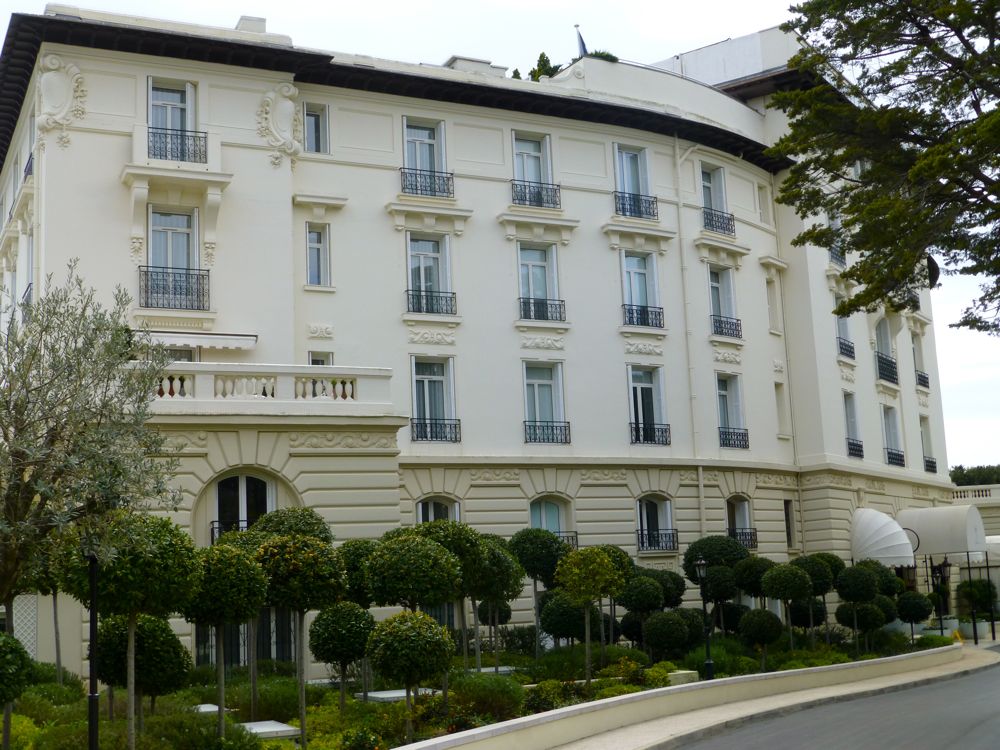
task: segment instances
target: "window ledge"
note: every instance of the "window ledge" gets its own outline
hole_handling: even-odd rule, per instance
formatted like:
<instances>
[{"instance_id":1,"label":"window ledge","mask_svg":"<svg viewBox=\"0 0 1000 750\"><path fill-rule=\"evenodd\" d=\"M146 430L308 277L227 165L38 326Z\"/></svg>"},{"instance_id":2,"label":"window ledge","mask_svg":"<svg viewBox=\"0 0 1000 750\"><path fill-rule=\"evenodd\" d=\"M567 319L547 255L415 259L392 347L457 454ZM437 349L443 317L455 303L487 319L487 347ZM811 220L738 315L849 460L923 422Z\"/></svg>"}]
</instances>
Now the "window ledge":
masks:
<instances>
[{"instance_id":1,"label":"window ledge","mask_svg":"<svg viewBox=\"0 0 1000 750\"><path fill-rule=\"evenodd\" d=\"M515 327L518 331L524 332L531 330L546 330L555 331L559 333L564 333L572 327L572 323L565 321L547 321L519 319L513 322Z\"/></svg>"},{"instance_id":2,"label":"window ledge","mask_svg":"<svg viewBox=\"0 0 1000 750\"><path fill-rule=\"evenodd\" d=\"M769 328L769 334L779 337L783 337L783 331L781 330L776 329L772 328Z\"/></svg>"},{"instance_id":3,"label":"window ledge","mask_svg":"<svg viewBox=\"0 0 1000 750\"><path fill-rule=\"evenodd\" d=\"M637 555L640 557L655 557L660 556L675 557L679 555L679 550L637 550Z\"/></svg>"},{"instance_id":4,"label":"window ledge","mask_svg":"<svg viewBox=\"0 0 1000 750\"><path fill-rule=\"evenodd\" d=\"M428 324L445 326L449 328L454 328L460 325L463 321L462 317L455 315L443 315L419 313L404 313L401 319L407 326L424 325Z\"/></svg>"},{"instance_id":5,"label":"window ledge","mask_svg":"<svg viewBox=\"0 0 1000 750\"><path fill-rule=\"evenodd\" d=\"M654 327L621 325L618 329L619 333L626 338L630 338L634 336L642 338L642 337L658 339L662 340L666 338L668 334L667 329Z\"/></svg>"},{"instance_id":6,"label":"window ledge","mask_svg":"<svg viewBox=\"0 0 1000 750\"><path fill-rule=\"evenodd\" d=\"M733 347L739 349L743 347L746 342L745 339L725 336L721 336L716 334L710 334L708 339L712 344L713 346L718 345Z\"/></svg>"},{"instance_id":7,"label":"window ledge","mask_svg":"<svg viewBox=\"0 0 1000 750\"><path fill-rule=\"evenodd\" d=\"M790 441L794 438L791 434L785 433L777 433L776 437L779 440L786 441Z\"/></svg>"},{"instance_id":8,"label":"window ledge","mask_svg":"<svg viewBox=\"0 0 1000 750\"><path fill-rule=\"evenodd\" d=\"M900 388L898 384L894 384L880 379L876 381L876 391L881 395L885 395L892 398L896 398L900 392Z\"/></svg>"},{"instance_id":9,"label":"window ledge","mask_svg":"<svg viewBox=\"0 0 1000 750\"><path fill-rule=\"evenodd\" d=\"M331 285L320 285L304 284L302 287L303 291L308 292L331 293L336 293L336 287Z\"/></svg>"},{"instance_id":10,"label":"window ledge","mask_svg":"<svg viewBox=\"0 0 1000 750\"><path fill-rule=\"evenodd\" d=\"M856 367L856 360L852 358L846 357L843 355L837 354L837 362L841 365L846 366L852 368L852 369Z\"/></svg>"},{"instance_id":11,"label":"window ledge","mask_svg":"<svg viewBox=\"0 0 1000 750\"><path fill-rule=\"evenodd\" d=\"M457 237L463 234L466 221L474 212L470 209L463 209L456 207L456 200L448 198L421 197L400 195L397 202L386 204L386 210L392 217L394 228L398 231L406 230L420 232L454 233Z\"/></svg>"},{"instance_id":12,"label":"window ledge","mask_svg":"<svg viewBox=\"0 0 1000 750\"><path fill-rule=\"evenodd\" d=\"M558 209L530 208L531 214L525 211L526 207L518 206L518 210L498 215L497 220L503 226L505 238L510 241L515 240L558 242L564 246L569 244L572 232L579 224L579 220L562 218L563 211Z\"/></svg>"},{"instance_id":13,"label":"window ledge","mask_svg":"<svg viewBox=\"0 0 1000 750\"><path fill-rule=\"evenodd\" d=\"M924 395L930 395L931 391L930 387L925 387L918 384L915 387L917 392Z\"/></svg>"}]
</instances>

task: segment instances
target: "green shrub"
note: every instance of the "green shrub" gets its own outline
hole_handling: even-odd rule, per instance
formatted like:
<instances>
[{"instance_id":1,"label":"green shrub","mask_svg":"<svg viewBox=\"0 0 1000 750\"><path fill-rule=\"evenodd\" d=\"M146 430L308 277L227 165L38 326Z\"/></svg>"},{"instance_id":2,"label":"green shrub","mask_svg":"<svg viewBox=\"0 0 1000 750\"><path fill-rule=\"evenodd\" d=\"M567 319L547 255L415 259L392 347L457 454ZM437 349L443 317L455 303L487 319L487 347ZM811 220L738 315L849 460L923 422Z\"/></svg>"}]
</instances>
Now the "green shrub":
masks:
<instances>
[{"instance_id":1,"label":"green shrub","mask_svg":"<svg viewBox=\"0 0 1000 750\"><path fill-rule=\"evenodd\" d=\"M536 630L533 624L526 626L505 626L500 628L499 635L502 651L528 656L533 656L535 651Z\"/></svg>"},{"instance_id":2,"label":"green shrub","mask_svg":"<svg viewBox=\"0 0 1000 750\"><path fill-rule=\"evenodd\" d=\"M791 660L786 662L780 667L780 671L782 671L807 668L807 666L804 662L797 660Z\"/></svg>"},{"instance_id":3,"label":"green shrub","mask_svg":"<svg viewBox=\"0 0 1000 750\"><path fill-rule=\"evenodd\" d=\"M688 627L688 634L687 649L696 648L704 639L704 626L705 622L703 613L700 609L686 608L679 608L672 611L676 614L684 619Z\"/></svg>"},{"instance_id":4,"label":"green shrub","mask_svg":"<svg viewBox=\"0 0 1000 750\"><path fill-rule=\"evenodd\" d=\"M617 678L629 683L637 684L641 684L643 679L643 670L639 663L626 657L602 669L597 673L597 677L604 678Z\"/></svg>"},{"instance_id":5,"label":"green shrub","mask_svg":"<svg viewBox=\"0 0 1000 750\"><path fill-rule=\"evenodd\" d=\"M737 675L755 674L759 672L759 662L755 659L744 655L740 655L732 658L729 665L730 674Z\"/></svg>"},{"instance_id":6,"label":"green shrub","mask_svg":"<svg viewBox=\"0 0 1000 750\"><path fill-rule=\"evenodd\" d=\"M361 729L349 730L343 733L340 742L340 748L343 750L384 750L388 747L377 733L369 729ZM315 748L315 744L311 745Z\"/></svg>"},{"instance_id":7,"label":"green shrub","mask_svg":"<svg viewBox=\"0 0 1000 750\"><path fill-rule=\"evenodd\" d=\"M566 684L554 679L548 679L540 682L533 688L528 691L524 703L525 710L531 713L538 713L555 709L569 704L572 700L572 696Z\"/></svg>"},{"instance_id":8,"label":"green shrub","mask_svg":"<svg viewBox=\"0 0 1000 750\"><path fill-rule=\"evenodd\" d=\"M86 719L87 713L86 704L82 701L57 706L38 693L33 688L24 692L15 703L15 709L18 713L28 717L40 726L55 724L71 723Z\"/></svg>"},{"instance_id":9,"label":"green shrub","mask_svg":"<svg viewBox=\"0 0 1000 750\"><path fill-rule=\"evenodd\" d=\"M503 721L517 716L524 701L524 690L519 683L509 678L497 675L471 673L458 676L451 684L452 695L459 712L491 717L496 721Z\"/></svg>"},{"instance_id":10,"label":"green shrub","mask_svg":"<svg viewBox=\"0 0 1000 750\"><path fill-rule=\"evenodd\" d=\"M27 695L33 695L47 701L55 706L59 706L73 704L85 697L82 682L67 681L62 686L55 683L39 683L31 686L22 693L22 698Z\"/></svg>"},{"instance_id":11,"label":"green shrub","mask_svg":"<svg viewBox=\"0 0 1000 750\"><path fill-rule=\"evenodd\" d=\"M620 684L603 688L595 692L594 697L595 700L610 698L642 691L641 687L634 685Z\"/></svg>"},{"instance_id":12,"label":"green shrub","mask_svg":"<svg viewBox=\"0 0 1000 750\"><path fill-rule=\"evenodd\" d=\"M683 618L674 612L658 612L649 616L645 621L643 627L643 642L652 652L655 657L660 658L664 656L682 653L689 639L689 630L687 624Z\"/></svg>"},{"instance_id":13,"label":"green shrub","mask_svg":"<svg viewBox=\"0 0 1000 750\"><path fill-rule=\"evenodd\" d=\"M539 682L550 679L559 680L575 680L584 678L584 649L580 646L552 649L542 654L537 665L529 666L529 671L533 678ZM649 662L649 657L645 652L635 649L612 645L605 648L606 659L610 663L619 661L624 658L634 661L645 667Z\"/></svg>"},{"instance_id":14,"label":"green shrub","mask_svg":"<svg viewBox=\"0 0 1000 750\"><path fill-rule=\"evenodd\" d=\"M644 680L647 687L654 688L665 687L670 685L670 674L678 669L674 663L667 661L660 661L648 668L643 674Z\"/></svg>"},{"instance_id":15,"label":"green shrub","mask_svg":"<svg viewBox=\"0 0 1000 750\"><path fill-rule=\"evenodd\" d=\"M192 668L188 673L187 682L188 686L202 686L207 687L216 685L216 668L214 664L203 664ZM242 668L234 668L229 677L229 681L233 682L244 676L241 672Z\"/></svg>"},{"instance_id":16,"label":"green shrub","mask_svg":"<svg viewBox=\"0 0 1000 750\"><path fill-rule=\"evenodd\" d=\"M11 721L10 750L32 750L35 741L40 732L39 727L28 717L17 714L12 714Z\"/></svg>"},{"instance_id":17,"label":"green shrub","mask_svg":"<svg viewBox=\"0 0 1000 750\"><path fill-rule=\"evenodd\" d=\"M219 740L216 736L216 717L211 715L189 713L149 716L145 721L144 735L158 739L174 750L261 750L261 740L235 723L227 723L225 740Z\"/></svg>"},{"instance_id":18,"label":"green shrub","mask_svg":"<svg viewBox=\"0 0 1000 750\"><path fill-rule=\"evenodd\" d=\"M33 662L30 673L29 680L29 685L33 685L43 683L58 683L56 666L52 663L40 662ZM81 677L63 667L62 671L63 677L63 684L72 683L79 686L79 691L81 695L85 695L85 690L84 683Z\"/></svg>"},{"instance_id":19,"label":"green shrub","mask_svg":"<svg viewBox=\"0 0 1000 750\"><path fill-rule=\"evenodd\" d=\"M929 649L952 645L953 641L951 637L929 634L924 634L918 638L915 645L917 649Z\"/></svg>"}]
</instances>

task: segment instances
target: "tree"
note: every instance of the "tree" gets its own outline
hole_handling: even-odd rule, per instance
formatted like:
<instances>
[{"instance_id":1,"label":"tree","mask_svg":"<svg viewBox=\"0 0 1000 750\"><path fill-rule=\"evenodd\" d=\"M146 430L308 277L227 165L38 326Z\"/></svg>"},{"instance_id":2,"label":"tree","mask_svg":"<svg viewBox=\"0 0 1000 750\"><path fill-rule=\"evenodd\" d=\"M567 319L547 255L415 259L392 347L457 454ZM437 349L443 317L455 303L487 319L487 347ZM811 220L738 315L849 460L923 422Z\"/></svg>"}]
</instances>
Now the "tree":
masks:
<instances>
[{"instance_id":1,"label":"tree","mask_svg":"<svg viewBox=\"0 0 1000 750\"><path fill-rule=\"evenodd\" d=\"M898 579L894 572L882 563L871 559L866 559L855 563L855 567L860 567L870 571L876 576L878 591L880 594L891 597L896 595L898 586Z\"/></svg>"},{"instance_id":2,"label":"tree","mask_svg":"<svg viewBox=\"0 0 1000 750\"><path fill-rule=\"evenodd\" d=\"M45 293L19 311L10 308L0 354L0 516L0 603L8 603L16 589L24 567L50 533L84 517L95 521L111 509L134 506L141 502L163 503L172 496L167 484L173 465L161 433L147 425L152 395L159 384L168 356L161 346L151 345L148 333L131 330L131 299L119 288L109 309L99 304L71 265L65 282L59 287L47 280Z\"/></svg>"},{"instance_id":3,"label":"tree","mask_svg":"<svg viewBox=\"0 0 1000 750\"><path fill-rule=\"evenodd\" d=\"M1000 484L1000 465L989 465L970 467L967 468L962 465L957 465L950 469L950 480L957 485L962 486L990 484Z\"/></svg>"},{"instance_id":4,"label":"tree","mask_svg":"<svg viewBox=\"0 0 1000 750\"><path fill-rule=\"evenodd\" d=\"M872 602L878 592L878 583L875 573L863 567L854 566L843 570L835 578L835 589L840 597L845 603L856 604ZM851 608L848 612L852 618L851 625L855 643L856 652L858 648L857 634L858 630L857 613L857 608ZM838 622L841 622L840 613L842 608L838 606L837 615Z\"/></svg>"},{"instance_id":5,"label":"tree","mask_svg":"<svg viewBox=\"0 0 1000 750\"><path fill-rule=\"evenodd\" d=\"M56 680L59 685L63 685L63 676L60 631L58 613L58 597L60 586L59 556L63 549L60 544L60 536L57 531L46 537L36 548L23 573L22 585L27 589L33 590L42 596L51 596L56 674Z\"/></svg>"},{"instance_id":6,"label":"tree","mask_svg":"<svg viewBox=\"0 0 1000 750\"><path fill-rule=\"evenodd\" d=\"M291 507L274 510L261 516L253 525L253 530L258 533L279 536L308 536L313 537L329 545L333 544L334 536L327 523L314 509L301 507Z\"/></svg>"},{"instance_id":7,"label":"tree","mask_svg":"<svg viewBox=\"0 0 1000 750\"><path fill-rule=\"evenodd\" d=\"M346 699L347 671L351 663L360 659L365 655L368 639L375 626L375 620L369 612L356 603L348 601L336 603L320 611L312 623L309 630L310 650L319 661L337 665L340 685L340 711L345 711Z\"/></svg>"},{"instance_id":8,"label":"tree","mask_svg":"<svg viewBox=\"0 0 1000 750\"><path fill-rule=\"evenodd\" d=\"M833 553L825 552L817 552L809 556L821 560L827 564L835 582L839 575L847 566L843 559Z\"/></svg>"},{"instance_id":9,"label":"tree","mask_svg":"<svg viewBox=\"0 0 1000 750\"><path fill-rule=\"evenodd\" d=\"M728 536L716 535L701 538L690 544L684 554L682 565L686 577L694 584L700 585L695 565L699 558L704 559L708 567L721 566L733 567L741 560L749 556L747 549L737 541Z\"/></svg>"},{"instance_id":10,"label":"tree","mask_svg":"<svg viewBox=\"0 0 1000 750\"><path fill-rule=\"evenodd\" d=\"M761 647L761 670L766 671L767 646L777 641L782 635L783 627L780 619L773 613L765 609L754 609L746 613L740 621L739 630L740 638L751 647Z\"/></svg>"},{"instance_id":11,"label":"tree","mask_svg":"<svg viewBox=\"0 0 1000 750\"><path fill-rule=\"evenodd\" d=\"M342 543L337 549L345 568L347 587L346 599L357 604L365 609L370 608L372 597L365 572L365 563L378 546L379 542L369 539L349 539Z\"/></svg>"},{"instance_id":12,"label":"tree","mask_svg":"<svg viewBox=\"0 0 1000 750\"><path fill-rule=\"evenodd\" d=\"M721 605L736 596L738 592L734 574L732 569L723 565L717 565L707 568L706 573L704 587L706 598L713 603L713 617L718 616L720 627L725 633L725 626L724 611Z\"/></svg>"},{"instance_id":13,"label":"tree","mask_svg":"<svg viewBox=\"0 0 1000 750\"><path fill-rule=\"evenodd\" d=\"M477 568L470 580L469 593L474 601L480 600L489 604L492 617L491 628L493 632L494 658L494 670L499 672L499 656L497 632L499 625L497 618L501 607L516 599L522 592L525 572L515 556L509 551L506 544L489 535L482 535L481 548L476 562ZM476 641L477 669L480 668L479 656L480 650L477 616Z\"/></svg>"},{"instance_id":14,"label":"tree","mask_svg":"<svg viewBox=\"0 0 1000 750\"><path fill-rule=\"evenodd\" d=\"M217 688L217 733L221 739L225 733L225 674L224 641L225 625L242 623L256 616L266 600L268 582L263 570L251 554L236 547L217 544L197 551L201 570L201 582L198 590L189 602L184 614L189 621L213 627L215 632L215 649Z\"/></svg>"},{"instance_id":15,"label":"tree","mask_svg":"<svg viewBox=\"0 0 1000 750\"><path fill-rule=\"evenodd\" d=\"M789 132L778 141L773 152L796 159L777 199L794 207L799 216L839 216L842 227L814 224L792 241L842 248L858 258L841 276L860 285L852 297L838 306L837 314L878 308L915 309L920 289L936 283L936 264L928 258L932 252L954 273L986 276L981 292L955 325L1000 335L1000 236L994 230L1000 217L1000 185L996 178L996 154L1000 149L998 76L996 7L994 2L918 3L889 0L807 0L792 9L798 14L783 28L801 35L807 45L789 63L815 82L812 86L779 92L772 102L789 116Z\"/></svg>"},{"instance_id":16,"label":"tree","mask_svg":"<svg viewBox=\"0 0 1000 750\"><path fill-rule=\"evenodd\" d=\"M833 588L833 574L827 562L822 558L812 555L808 555L791 560L791 564L802 569L809 575L812 585L812 596L821 597L824 622L826 627L827 640L829 644L829 624L826 618L826 603L825 596ZM815 637L813 616L816 608L810 604L808 608L810 639L812 648L815 648Z\"/></svg>"},{"instance_id":17,"label":"tree","mask_svg":"<svg viewBox=\"0 0 1000 750\"><path fill-rule=\"evenodd\" d=\"M543 76L551 77L556 75L561 69L561 65L553 65L546 53L541 52L536 63L535 67L530 70L528 75L531 81L537 81Z\"/></svg>"},{"instance_id":18,"label":"tree","mask_svg":"<svg viewBox=\"0 0 1000 750\"><path fill-rule=\"evenodd\" d=\"M636 566L635 571L636 575L651 578L659 583L663 592L663 607L673 609L681 606L686 588L686 583L684 577L673 571L657 568L651 568Z\"/></svg>"},{"instance_id":19,"label":"tree","mask_svg":"<svg viewBox=\"0 0 1000 750\"><path fill-rule=\"evenodd\" d=\"M872 603L879 608L883 615L884 620L884 624L889 624L897 620L898 616L896 605L892 598L880 593L874 599Z\"/></svg>"},{"instance_id":20,"label":"tree","mask_svg":"<svg viewBox=\"0 0 1000 750\"><path fill-rule=\"evenodd\" d=\"M366 578L375 605L399 605L415 612L420 605L431 606L444 603L457 596L461 581L461 568L457 557L433 540L413 534L395 536L381 542L365 563Z\"/></svg>"},{"instance_id":21,"label":"tree","mask_svg":"<svg viewBox=\"0 0 1000 750\"><path fill-rule=\"evenodd\" d=\"M0 702L6 706L2 740L2 749L7 750L10 746L10 709L14 700L18 698L27 686L31 675L33 665L30 657L20 642L10 633L0 632Z\"/></svg>"},{"instance_id":22,"label":"tree","mask_svg":"<svg viewBox=\"0 0 1000 750\"><path fill-rule=\"evenodd\" d=\"M773 560L753 555L742 559L734 565L733 570L736 585L743 593L757 599L759 608L764 608L764 593L761 582L763 575L777 564Z\"/></svg>"},{"instance_id":23,"label":"tree","mask_svg":"<svg viewBox=\"0 0 1000 750\"><path fill-rule=\"evenodd\" d=\"M536 632L535 657L537 662L540 654L540 638L541 630L540 615L541 609L538 593L538 583L542 582L547 588L552 588L558 561L572 549L551 531L538 528L527 528L515 533L509 543L510 549L532 580L535 624Z\"/></svg>"},{"instance_id":24,"label":"tree","mask_svg":"<svg viewBox=\"0 0 1000 750\"><path fill-rule=\"evenodd\" d=\"M556 639L573 639L584 641L587 637L584 621L584 614L574 600L563 591L555 590L551 596L545 597L541 607L540 621L543 631ZM596 618L599 614L595 606L590 607L590 618Z\"/></svg>"},{"instance_id":25,"label":"tree","mask_svg":"<svg viewBox=\"0 0 1000 750\"><path fill-rule=\"evenodd\" d=\"M789 603L810 598L812 593L812 583L808 574L802 568L789 564L779 564L767 571L762 578L762 585L765 595L771 598L781 600L784 606L785 618L789 625L790 648L794 651L794 633L789 612Z\"/></svg>"},{"instance_id":26,"label":"tree","mask_svg":"<svg viewBox=\"0 0 1000 750\"><path fill-rule=\"evenodd\" d=\"M616 595L624 584L623 576L604 551L596 547L573 550L559 561L556 573L556 580L566 593L584 612L585 638L585 682L589 687L591 676L590 622L591 606L594 601L603 597Z\"/></svg>"},{"instance_id":27,"label":"tree","mask_svg":"<svg viewBox=\"0 0 1000 750\"><path fill-rule=\"evenodd\" d=\"M885 617L882 610L873 602L861 602L857 603L843 602L834 613L839 624L846 627L851 627L865 635L867 649L868 635L885 624Z\"/></svg>"},{"instance_id":28,"label":"tree","mask_svg":"<svg viewBox=\"0 0 1000 750\"><path fill-rule=\"evenodd\" d=\"M628 611L636 613L644 621L650 614L663 608L663 588L655 579L642 575L637 575L625 583L618 597L618 602L624 606Z\"/></svg>"},{"instance_id":29,"label":"tree","mask_svg":"<svg viewBox=\"0 0 1000 750\"><path fill-rule=\"evenodd\" d=\"M454 648L454 644L446 629L440 626L429 616L421 612L403 611L376 625L368 640L367 649L374 667L388 679L400 682L404 685L407 709L406 728L406 738L408 743L412 741L413 732L411 690L422 681L437 677L447 671Z\"/></svg>"},{"instance_id":30,"label":"tree","mask_svg":"<svg viewBox=\"0 0 1000 750\"><path fill-rule=\"evenodd\" d=\"M330 544L312 536L277 536L266 538L257 550L256 559L263 569L267 580L267 603L276 607L286 607L296 612L296 669L298 681L300 743L304 750L307 746L305 698L305 615L310 610L323 608L339 600L346 591L346 576L342 562Z\"/></svg>"},{"instance_id":31,"label":"tree","mask_svg":"<svg viewBox=\"0 0 1000 750\"><path fill-rule=\"evenodd\" d=\"M914 625L925 621L933 611L933 605L928 597L916 591L908 591L900 595L897 601L897 612L899 619L911 625L911 641L914 641Z\"/></svg>"},{"instance_id":32,"label":"tree","mask_svg":"<svg viewBox=\"0 0 1000 750\"><path fill-rule=\"evenodd\" d=\"M966 610L975 610L985 616L994 609L997 593L995 584L990 580L984 578L968 580L960 582L955 590L959 601Z\"/></svg>"},{"instance_id":33,"label":"tree","mask_svg":"<svg viewBox=\"0 0 1000 750\"><path fill-rule=\"evenodd\" d=\"M643 645L649 650L654 661L659 661L682 652L687 643L689 634L687 624L681 616L674 612L658 612L649 616L642 625Z\"/></svg>"},{"instance_id":34,"label":"tree","mask_svg":"<svg viewBox=\"0 0 1000 750\"><path fill-rule=\"evenodd\" d=\"M596 546L604 552L621 575L624 582L628 581L636 575L636 566L631 556L620 547L608 544ZM602 613L600 624L601 666L605 666L606 659L605 654L605 645L611 638L611 633L604 630L605 621ZM609 598L610 608L610 618L617 620L616 607L616 596L612 594ZM603 614L603 598L598 601L598 608Z\"/></svg>"}]
</instances>

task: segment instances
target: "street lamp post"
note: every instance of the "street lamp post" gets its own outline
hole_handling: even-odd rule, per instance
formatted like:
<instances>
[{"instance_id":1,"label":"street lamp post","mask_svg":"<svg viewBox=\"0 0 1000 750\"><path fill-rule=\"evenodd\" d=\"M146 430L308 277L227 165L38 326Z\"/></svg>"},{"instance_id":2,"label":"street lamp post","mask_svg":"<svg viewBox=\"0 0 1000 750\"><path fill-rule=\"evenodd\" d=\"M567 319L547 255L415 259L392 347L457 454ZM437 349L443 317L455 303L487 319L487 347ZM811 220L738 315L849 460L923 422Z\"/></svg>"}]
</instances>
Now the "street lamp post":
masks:
<instances>
[{"instance_id":1,"label":"street lamp post","mask_svg":"<svg viewBox=\"0 0 1000 750\"><path fill-rule=\"evenodd\" d=\"M88 556L89 570L90 599L89 606L89 626L90 648L89 676L88 715L88 750L99 750L99 698L97 672L97 665L98 651L97 646L98 628L97 594L98 562L97 555L92 553Z\"/></svg>"},{"instance_id":2,"label":"street lamp post","mask_svg":"<svg viewBox=\"0 0 1000 750\"><path fill-rule=\"evenodd\" d=\"M930 569L931 580L934 592L937 596L937 603L936 607L937 611L939 625L940 635L944 636L943 615L943 599L940 586L942 579L940 566L935 566L931 560Z\"/></svg>"},{"instance_id":3,"label":"street lamp post","mask_svg":"<svg viewBox=\"0 0 1000 750\"><path fill-rule=\"evenodd\" d=\"M714 663L711 656L711 638L712 628L708 618L706 592L705 588L707 573L707 564L704 558L699 558L695 563L695 567L700 587L700 593L702 601L706 656L704 664L706 679L710 680L714 678Z\"/></svg>"}]
</instances>

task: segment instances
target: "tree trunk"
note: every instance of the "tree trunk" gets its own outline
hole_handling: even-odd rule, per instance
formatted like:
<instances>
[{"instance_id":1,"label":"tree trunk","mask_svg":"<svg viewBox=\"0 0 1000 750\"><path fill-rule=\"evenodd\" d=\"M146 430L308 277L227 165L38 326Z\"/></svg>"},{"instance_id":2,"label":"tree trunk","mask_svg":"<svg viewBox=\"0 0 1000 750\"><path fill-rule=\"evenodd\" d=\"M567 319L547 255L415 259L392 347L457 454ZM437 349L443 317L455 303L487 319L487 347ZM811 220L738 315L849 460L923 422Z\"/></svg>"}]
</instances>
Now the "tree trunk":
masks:
<instances>
[{"instance_id":1,"label":"tree trunk","mask_svg":"<svg viewBox=\"0 0 1000 750\"><path fill-rule=\"evenodd\" d=\"M853 624L852 630L855 649L855 656L857 657L859 654L859 647L857 635L857 625L856 606L852 604Z\"/></svg>"},{"instance_id":2,"label":"tree trunk","mask_svg":"<svg viewBox=\"0 0 1000 750\"><path fill-rule=\"evenodd\" d=\"M499 674L499 606L495 604L492 607L491 611L494 625L493 632L494 669L496 674Z\"/></svg>"},{"instance_id":3,"label":"tree trunk","mask_svg":"<svg viewBox=\"0 0 1000 750\"><path fill-rule=\"evenodd\" d=\"M410 687L408 684L405 688L406 714L405 728L406 738L406 743L408 744L412 743L413 735L412 710Z\"/></svg>"},{"instance_id":4,"label":"tree trunk","mask_svg":"<svg viewBox=\"0 0 1000 750\"><path fill-rule=\"evenodd\" d=\"M810 648L814 651L816 646L815 641L814 620L812 604L813 598L808 599L809 615L810 641Z\"/></svg>"},{"instance_id":5,"label":"tree trunk","mask_svg":"<svg viewBox=\"0 0 1000 750\"><path fill-rule=\"evenodd\" d=\"M533 602L535 630L535 660L537 664L540 657L541 645L540 616L538 598L538 580L533 578L532 580L533 586Z\"/></svg>"},{"instance_id":6,"label":"tree trunk","mask_svg":"<svg viewBox=\"0 0 1000 750\"><path fill-rule=\"evenodd\" d=\"M599 604L598 608L599 614L599 632L600 654L600 666L603 668L606 664L606 647L604 621L603 617L604 613L603 604L603 598L599 598Z\"/></svg>"},{"instance_id":7,"label":"tree trunk","mask_svg":"<svg viewBox=\"0 0 1000 750\"><path fill-rule=\"evenodd\" d=\"M443 675L442 690L443 709L446 717L449 713L449 677L447 669Z\"/></svg>"},{"instance_id":8,"label":"tree trunk","mask_svg":"<svg viewBox=\"0 0 1000 750\"><path fill-rule=\"evenodd\" d=\"M9 750L10 746L10 741L13 706L13 702L4 705L2 727L2 738L0 738L0 744L3 750ZM14 621L13 612L13 605L14 597L10 596L4 601L5 617L5 629L8 635L13 635L14 631L13 625Z\"/></svg>"},{"instance_id":9,"label":"tree trunk","mask_svg":"<svg viewBox=\"0 0 1000 750\"><path fill-rule=\"evenodd\" d=\"M141 734L144 730L144 719L143 690L136 688L136 723L137 733Z\"/></svg>"},{"instance_id":10,"label":"tree trunk","mask_svg":"<svg viewBox=\"0 0 1000 750\"><path fill-rule=\"evenodd\" d=\"M114 721L114 704L115 700L114 693L114 686L109 684L108 689L108 717L109 721Z\"/></svg>"},{"instance_id":11,"label":"tree trunk","mask_svg":"<svg viewBox=\"0 0 1000 750\"><path fill-rule=\"evenodd\" d=\"M297 625L296 654L298 685L298 693L300 728L300 746L302 750L307 750L306 725L305 684L305 649L304 645L305 637L305 610L299 610L297 614Z\"/></svg>"},{"instance_id":12,"label":"tree trunk","mask_svg":"<svg viewBox=\"0 0 1000 750\"><path fill-rule=\"evenodd\" d=\"M348 663L346 662L341 662L339 666L340 668L340 680L339 691L340 695L339 700L339 704L341 715L345 711L346 703L346 690Z\"/></svg>"},{"instance_id":13,"label":"tree trunk","mask_svg":"<svg viewBox=\"0 0 1000 750\"><path fill-rule=\"evenodd\" d=\"M914 623L910 623L911 627L911 644L914 643L915 639L914 628Z\"/></svg>"},{"instance_id":14,"label":"tree trunk","mask_svg":"<svg viewBox=\"0 0 1000 750\"><path fill-rule=\"evenodd\" d=\"M258 708L258 669L257 646L257 629L258 623L257 618L251 618L248 624L248 637L249 641L248 650L248 658L250 685L250 721L256 721Z\"/></svg>"},{"instance_id":15,"label":"tree trunk","mask_svg":"<svg viewBox=\"0 0 1000 750\"><path fill-rule=\"evenodd\" d=\"M222 739L225 734L225 663L224 640L224 627L222 623L215 624L216 638L216 665L217 687L217 736Z\"/></svg>"},{"instance_id":16,"label":"tree trunk","mask_svg":"<svg viewBox=\"0 0 1000 750\"><path fill-rule=\"evenodd\" d=\"M591 657L590 642L591 638L590 617L590 602L588 602L584 611L585 619L585 675L586 685L589 689L591 681Z\"/></svg>"},{"instance_id":17,"label":"tree trunk","mask_svg":"<svg viewBox=\"0 0 1000 750\"><path fill-rule=\"evenodd\" d=\"M786 621L787 622L790 641L790 650L795 651L794 634L790 617L790 607L788 601L783 601Z\"/></svg>"},{"instance_id":18,"label":"tree trunk","mask_svg":"<svg viewBox=\"0 0 1000 750\"><path fill-rule=\"evenodd\" d=\"M713 612L718 610L719 614L719 618L720 628L724 637L726 633L724 618L724 609L721 602L713 602Z\"/></svg>"},{"instance_id":19,"label":"tree trunk","mask_svg":"<svg viewBox=\"0 0 1000 750\"><path fill-rule=\"evenodd\" d=\"M467 621L466 600L464 597L460 601L460 620L459 624L461 629L462 635L463 663L463 670L469 672L469 651Z\"/></svg>"},{"instance_id":20,"label":"tree trunk","mask_svg":"<svg viewBox=\"0 0 1000 750\"><path fill-rule=\"evenodd\" d=\"M127 744L128 750L135 750L136 744L136 732L135 715L136 711L135 698L135 641L137 618L137 614L133 612L127 616L127 657L126 676L127 698L126 718L127 724Z\"/></svg>"},{"instance_id":21,"label":"tree trunk","mask_svg":"<svg viewBox=\"0 0 1000 750\"><path fill-rule=\"evenodd\" d=\"M61 654L60 633L58 613L58 591L54 589L52 594L53 612L54 638L55 659L57 679L57 684L63 685L63 674Z\"/></svg>"},{"instance_id":22,"label":"tree trunk","mask_svg":"<svg viewBox=\"0 0 1000 750\"><path fill-rule=\"evenodd\" d=\"M474 635L475 657L475 666L477 672L481 671L481 653L480 630L477 601L473 598L471 599L474 622Z\"/></svg>"},{"instance_id":23,"label":"tree trunk","mask_svg":"<svg viewBox=\"0 0 1000 750\"><path fill-rule=\"evenodd\" d=\"M831 645L831 639L829 619L829 613L826 608L826 594L824 594L822 598L824 607L825 617L824 621L825 627L825 638L827 646Z\"/></svg>"}]
</instances>

